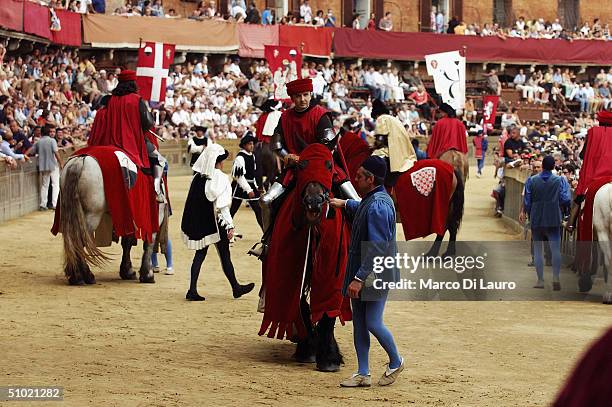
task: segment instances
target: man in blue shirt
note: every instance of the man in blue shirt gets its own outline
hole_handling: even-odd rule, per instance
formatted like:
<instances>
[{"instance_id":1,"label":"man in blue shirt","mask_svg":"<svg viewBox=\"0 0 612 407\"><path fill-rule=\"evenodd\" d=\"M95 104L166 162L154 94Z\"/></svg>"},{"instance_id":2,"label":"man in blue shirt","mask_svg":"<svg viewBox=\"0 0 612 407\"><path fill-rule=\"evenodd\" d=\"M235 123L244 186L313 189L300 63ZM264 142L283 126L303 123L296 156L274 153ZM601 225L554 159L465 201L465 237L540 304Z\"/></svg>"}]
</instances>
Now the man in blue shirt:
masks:
<instances>
[{"instance_id":1,"label":"man in blue shirt","mask_svg":"<svg viewBox=\"0 0 612 407\"><path fill-rule=\"evenodd\" d=\"M555 166L555 159L549 155L544 158L542 164L543 171L539 174L529 177L525 185L524 208L530 219L534 249L534 259L538 280L534 288L544 288L544 280L543 269L544 265L543 250L543 239L549 241L552 256L553 278L553 290L560 291L560 229L562 221L561 207L569 207L571 200L570 189L565 177L557 176L551 173Z\"/></svg>"},{"instance_id":2,"label":"man in blue shirt","mask_svg":"<svg viewBox=\"0 0 612 407\"><path fill-rule=\"evenodd\" d=\"M425 151L419 149L419 141L415 138L411 140L411 141L413 148L414 148L417 159L418 160L427 159L427 155Z\"/></svg>"},{"instance_id":3,"label":"man in blue shirt","mask_svg":"<svg viewBox=\"0 0 612 407\"><path fill-rule=\"evenodd\" d=\"M392 384L404 368L404 361L398 352L392 335L383 322L383 314L388 292L387 290L379 290L365 301L363 297L364 282L373 271L372 257L381 255L394 256L397 251L396 242L396 215L393 202L383 186L388 166L382 157L371 156L366 159L358 170L355 178L357 190L362 198L362 201L332 199L331 204L335 207L345 207L348 217L353 220L348 262L342 294L350 296L353 315L354 342L358 361L358 372L339 384L343 387L369 387L371 383L368 358L371 332L375 336L389 357L389 363L378 384L384 386ZM368 251L362 255L362 242L370 242ZM372 289L368 287L370 294Z\"/></svg>"}]
</instances>

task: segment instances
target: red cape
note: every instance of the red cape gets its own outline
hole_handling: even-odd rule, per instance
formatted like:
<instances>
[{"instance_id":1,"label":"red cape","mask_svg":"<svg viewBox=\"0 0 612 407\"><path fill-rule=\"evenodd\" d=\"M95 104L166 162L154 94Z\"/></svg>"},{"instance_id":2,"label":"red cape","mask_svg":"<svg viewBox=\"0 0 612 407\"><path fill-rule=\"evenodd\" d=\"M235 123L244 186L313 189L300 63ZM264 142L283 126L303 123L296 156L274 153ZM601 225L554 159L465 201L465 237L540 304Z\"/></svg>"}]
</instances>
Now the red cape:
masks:
<instances>
[{"instance_id":1,"label":"red cape","mask_svg":"<svg viewBox=\"0 0 612 407\"><path fill-rule=\"evenodd\" d=\"M145 135L141 128L141 124L139 107L140 95L134 93L122 96L112 96L107 106L99 110L96 115L88 142L88 146L114 146L123 150L138 167L143 168L147 168L150 166L146 149L145 139Z\"/></svg>"},{"instance_id":2,"label":"red cape","mask_svg":"<svg viewBox=\"0 0 612 407\"><path fill-rule=\"evenodd\" d=\"M603 336L592 345L575 368L571 376L560 393L552 406L555 407L602 407L609 406L612 399L612 359L612 329L609 329Z\"/></svg>"},{"instance_id":3,"label":"red cape","mask_svg":"<svg viewBox=\"0 0 612 407\"><path fill-rule=\"evenodd\" d=\"M442 118L433 126L432 133L427 148L427 156L430 158L439 158L440 155L449 150L453 149L461 152L467 155L468 149L466 135L466 129L462 122L455 118Z\"/></svg>"},{"instance_id":4,"label":"red cape","mask_svg":"<svg viewBox=\"0 0 612 407\"><path fill-rule=\"evenodd\" d=\"M593 213L595 196L598 190L604 185L612 182L612 176L595 178L588 186L586 190L585 203L584 207L581 212L581 216L578 223L578 231L577 242L593 242ZM576 246L576 255L575 257L577 270L582 274L590 270L591 264L591 244L579 243Z\"/></svg>"},{"instance_id":5,"label":"red cape","mask_svg":"<svg viewBox=\"0 0 612 407\"><path fill-rule=\"evenodd\" d=\"M282 113L280 121L282 127L285 144L289 153L299 155L302 150L308 145L318 142L316 135L316 128L322 116L328 113L326 109L319 105L311 107L306 113L297 113L294 108L288 110Z\"/></svg>"},{"instance_id":6,"label":"red cape","mask_svg":"<svg viewBox=\"0 0 612 407\"><path fill-rule=\"evenodd\" d=\"M95 158L101 168L104 182L105 197L112 220L114 233L117 237L133 235L137 238L152 243L152 234L157 232L159 228L158 221L158 209L151 177L139 172L137 176L136 183L129 191L126 187L123 178L123 174L115 152L118 148L111 146L100 146L98 147L86 147L73 153L73 157L83 156L87 155ZM60 214L59 207L56 211L52 231L55 236L60 231Z\"/></svg>"},{"instance_id":7,"label":"red cape","mask_svg":"<svg viewBox=\"0 0 612 407\"><path fill-rule=\"evenodd\" d=\"M587 140L586 151L584 155L583 165L580 171L580 175L578 185L576 189L576 195L583 195L589 185L594 179L605 176L612 176L612 127L599 127L593 127L588 131Z\"/></svg>"},{"instance_id":8,"label":"red cape","mask_svg":"<svg viewBox=\"0 0 612 407\"><path fill-rule=\"evenodd\" d=\"M265 289L265 311L259 334L280 339L306 336L306 332L300 312L300 291L308 241L308 227L304 224L304 216L301 192L308 182L316 181L331 189L333 170L328 164L333 162L331 152L322 144L312 144L302 151L300 161L307 162L306 167L298 170L296 187L289 193L279 211L275 222L269 249L263 263L263 285ZM341 211L330 207L326 204L323 209L324 214L329 210L330 214L322 219L320 224L311 228L310 239L312 272L310 298L311 320L316 323L325 313L330 317L340 317L341 321L350 320L350 309L341 292L345 272L350 231Z\"/></svg>"},{"instance_id":9,"label":"red cape","mask_svg":"<svg viewBox=\"0 0 612 407\"><path fill-rule=\"evenodd\" d=\"M364 140L357 134L353 132L346 132L341 136L339 145L346 161L351 182L354 184L357 171L361 165L371 154L371 149L367 142Z\"/></svg>"},{"instance_id":10,"label":"red cape","mask_svg":"<svg viewBox=\"0 0 612 407\"><path fill-rule=\"evenodd\" d=\"M450 164L437 159L418 160L413 167L399 177L395 186L395 191L398 209L400 213L404 233L406 240L427 236L433 233L441 235L445 233L449 204L452 193L452 185L454 170ZM426 196L419 192L412 181L412 174L426 167L434 167L436 171L435 183L430 194Z\"/></svg>"}]
</instances>

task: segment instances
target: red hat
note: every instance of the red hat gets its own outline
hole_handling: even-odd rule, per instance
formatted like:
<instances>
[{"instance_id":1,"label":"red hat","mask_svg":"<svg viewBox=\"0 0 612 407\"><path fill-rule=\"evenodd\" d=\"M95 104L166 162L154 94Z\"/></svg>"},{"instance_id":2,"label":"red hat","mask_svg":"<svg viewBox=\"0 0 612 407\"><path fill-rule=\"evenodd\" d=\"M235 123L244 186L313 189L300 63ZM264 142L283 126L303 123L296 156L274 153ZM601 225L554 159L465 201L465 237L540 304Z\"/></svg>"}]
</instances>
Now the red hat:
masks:
<instances>
[{"instance_id":1,"label":"red hat","mask_svg":"<svg viewBox=\"0 0 612 407\"><path fill-rule=\"evenodd\" d=\"M122 70L118 76L118 80L119 82L136 81L136 72L132 70Z\"/></svg>"},{"instance_id":2,"label":"red hat","mask_svg":"<svg viewBox=\"0 0 612 407\"><path fill-rule=\"evenodd\" d=\"M288 95L291 96L302 93L307 92L312 92L313 90L312 80L308 78L306 79L299 79L289 82L286 86Z\"/></svg>"},{"instance_id":3,"label":"red hat","mask_svg":"<svg viewBox=\"0 0 612 407\"><path fill-rule=\"evenodd\" d=\"M612 126L612 112L601 110L597 115L597 119L600 125Z\"/></svg>"}]
</instances>

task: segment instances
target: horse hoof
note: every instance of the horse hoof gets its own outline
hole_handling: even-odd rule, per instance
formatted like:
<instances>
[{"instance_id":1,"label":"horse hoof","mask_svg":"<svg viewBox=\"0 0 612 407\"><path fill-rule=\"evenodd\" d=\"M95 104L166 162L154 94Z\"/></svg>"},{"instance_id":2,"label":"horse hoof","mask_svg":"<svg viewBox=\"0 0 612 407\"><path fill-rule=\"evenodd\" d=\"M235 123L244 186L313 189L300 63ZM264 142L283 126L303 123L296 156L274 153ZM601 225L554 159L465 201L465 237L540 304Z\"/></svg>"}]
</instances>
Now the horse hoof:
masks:
<instances>
[{"instance_id":1,"label":"horse hoof","mask_svg":"<svg viewBox=\"0 0 612 407\"><path fill-rule=\"evenodd\" d=\"M589 292L592 288L592 280L590 276L581 275L579 278L578 285L579 291L580 293L584 293Z\"/></svg>"},{"instance_id":2,"label":"horse hoof","mask_svg":"<svg viewBox=\"0 0 612 407\"><path fill-rule=\"evenodd\" d=\"M605 292L603 296L603 304L612 305L612 292Z\"/></svg>"},{"instance_id":3,"label":"horse hoof","mask_svg":"<svg viewBox=\"0 0 612 407\"><path fill-rule=\"evenodd\" d=\"M141 283L155 283L154 277L153 275L147 276L149 275L143 275L145 276L140 276L140 279L139 279Z\"/></svg>"},{"instance_id":4,"label":"horse hoof","mask_svg":"<svg viewBox=\"0 0 612 407\"><path fill-rule=\"evenodd\" d=\"M81 286L85 285L85 281L84 283L83 279L76 279L72 277L71 276L68 280L68 284L72 286Z\"/></svg>"},{"instance_id":5,"label":"horse hoof","mask_svg":"<svg viewBox=\"0 0 612 407\"><path fill-rule=\"evenodd\" d=\"M300 355L294 354L293 356L295 360L299 363L314 363L316 362L316 358L315 355Z\"/></svg>"},{"instance_id":6,"label":"horse hoof","mask_svg":"<svg viewBox=\"0 0 612 407\"><path fill-rule=\"evenodd\" d=\"M84 280L85 284L91 284L89 285L96 284L96 280L94 275L92 273L92 275L84 277Z\"/></svg>"},{"instance_id":7,"label":"horse hoof","mask_svg":"<svg viewBox=\"0 0 612 407\"><path fill-rule=\"evenodd\" d=\"M332 363L329 363L325 364L317 364L316 369L317 370L323 372L336 372L340 370L340 365L338 364Z\"/></svg>"},{"instance_id":8,"label":"horse hoof","mask_svg":"<svg viewBox=\"0 0 612 407\"><path fill-rule=\"evenodd\" d=\"M128 273L120 272L120 275L121 279L126 280L135 280L136 278L136 273L133 271L132 271Z\"/></svg>"}]
</instances>

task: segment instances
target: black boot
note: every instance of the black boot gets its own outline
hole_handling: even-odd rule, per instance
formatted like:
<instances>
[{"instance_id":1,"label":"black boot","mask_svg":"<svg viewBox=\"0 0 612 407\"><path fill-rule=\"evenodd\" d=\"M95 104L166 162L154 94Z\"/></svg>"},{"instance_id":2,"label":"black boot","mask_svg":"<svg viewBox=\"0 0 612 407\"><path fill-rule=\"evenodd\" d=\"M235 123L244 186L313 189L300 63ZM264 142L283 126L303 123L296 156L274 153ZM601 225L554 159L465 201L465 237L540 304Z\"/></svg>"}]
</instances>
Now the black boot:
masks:
<instances>
[{"instance_id":1,"label":"black boot","mask_svg":"<svg viewBox=\"0 0 612 407\"><path fill-rule=\"evenodd\" d=\"M252 291L255 285L254 283L250 283L243 285L239 284L233 288L233 297L236 299Z\"/></svg>"},{"instance_id":2,"label":"black boot","mask_svg":"<svg viewBox=\"0 0 612 407\"><path fill-rule=\"evenodd\" d=\"M204 301L205 299L205 297L201 296L197 293L197 291L188 290L188 291L186 294L186 300L191 301Z\"/></svg>"}]
</instances>

